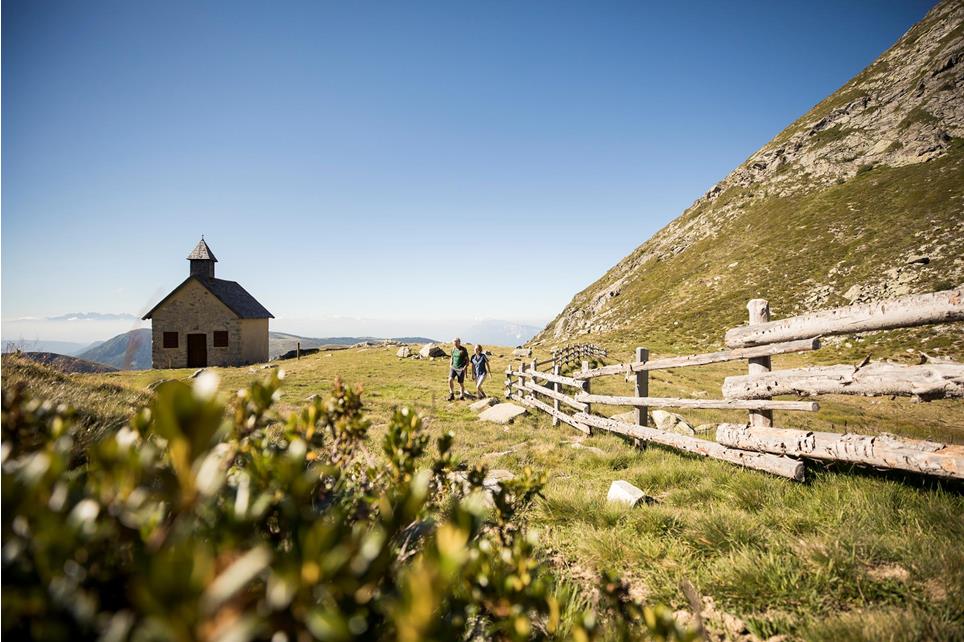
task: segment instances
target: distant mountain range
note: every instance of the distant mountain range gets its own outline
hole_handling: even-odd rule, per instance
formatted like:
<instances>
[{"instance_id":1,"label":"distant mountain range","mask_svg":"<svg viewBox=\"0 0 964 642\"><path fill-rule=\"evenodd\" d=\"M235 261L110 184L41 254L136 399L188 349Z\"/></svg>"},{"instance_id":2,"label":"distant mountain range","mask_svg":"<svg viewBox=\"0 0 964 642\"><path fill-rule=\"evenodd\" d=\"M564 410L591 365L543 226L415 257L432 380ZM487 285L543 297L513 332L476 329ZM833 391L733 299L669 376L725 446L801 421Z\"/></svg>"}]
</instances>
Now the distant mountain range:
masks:
<instances>
[{"instance_id":1,"label":"distant mountain range","mask_svg":"<svg viewBox=\"0 0 964 642\"><path fill-rule=\"evenodd\" d=\"M350 336L317 338L305 337L287 333L277 332L269 332L269 358L274 359L285 353L296 349L299 343L302 349L320 348L327 346L348 346L368 341L378 341L384 338L370 336L354 337ZM427 343L437 341L428 337L393 337L394 340L404 343Z\"/></svg>"},{"instance_id":2,"label":"distant mountain range","mask_svg":"<svg viewBox=\"0 0 964 642\"><path fill-rule=\"evenodd\" d=\"M150 328L141 328L120 334L105 341L86 345L77 343L50 341L4 341L4 352L19 349L35 360L72 372L93 372L97 371L150 369L152 365L152 336ZM315 338L280 332L269 332L269 357L273 359L296 348L300 342L301 349L321 348L328 346L347 346L368 341L378 341L382 338L369 336L355 337L350 336ZM436 341L428 337L393 337L398 341L405 343L427 343ZM87 365L86 362L107 366L109 370L98 370Z\"/></svg>"},{"instance_id":3,"label":"distant mountain range","mask_svg":"<svg viewBox=\"0 0 964 642\"><path fill-rule=\"evenodd\" d=\"M122 370L150 369L152 365L152 336L150 328L138 328L119 334L107 340L84 344L71 342L38 340L26 341L3 341L4 352L18 349L24 352L38 352L68 356ZM537 327L501 320L484 320L464 327L460 333L461 338L469 344L512 346L523 344L538 332ZM307 337L290 333L273 331L269 333L269 358L274 359L290 351L295 350L299 343L302 349L323 348L327 346L348 346L360 343L382 340L386 337L364 336ZM76 319L102 320L108 317L117 318L125 316L94 313L71 313L56 317L63 320ZM390 338L403 343L418 344L434 342L439 340L421 336L402 336ZM70 371L89 371L82 368L78 369L64 368Z\"/></svg>"},{"instance_id":4,"label":"distant mountain range","mask_svg":"<svg viewBox=\"0 0 964 642\"><path fill-rule=\"evenodd\" d=\"M76 312L74 313L68 313L55 316L50 316L45 318L49 321L137 321L139 317L129 313L108 313L86 312Z\"/></svg>"},{"instance_id":5,"label":"distant mountain range","mask_svg":"<svg viewBox=\"0 0 964 642\"><path fill-rule=\"evenodd\" d=\"M50 340L36 340L10 339L4 338L2 341L2 348L3 352L12 352L18 350L25 352L43 352L74 356L91 347L91 344L84 343Z\"/></svg>"}]
</instances>

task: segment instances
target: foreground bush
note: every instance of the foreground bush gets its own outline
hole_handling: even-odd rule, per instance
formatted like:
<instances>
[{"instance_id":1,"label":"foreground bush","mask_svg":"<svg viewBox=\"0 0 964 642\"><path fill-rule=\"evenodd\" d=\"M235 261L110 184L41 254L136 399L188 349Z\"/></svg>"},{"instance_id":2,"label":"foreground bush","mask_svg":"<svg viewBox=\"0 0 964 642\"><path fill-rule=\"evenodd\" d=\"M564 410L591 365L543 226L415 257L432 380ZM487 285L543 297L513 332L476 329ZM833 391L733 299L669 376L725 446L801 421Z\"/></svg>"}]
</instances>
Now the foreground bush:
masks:
<instances>
[{"instance_id":1,"label":"foreground bush","mask_svg":"<svg viewBox=\"0 0 964 642\"><path fill-rule=\"evenodd\" d=\"M201 640L497 639L598 638L601 633L596 613L578 608L572 592L554 579L537 556L535 540L517 517L539 493L546 479L528 471L483 493L484 468L456 471L450 433L431 443L416 415L405 408L394 412L378 454L372 451L359 393L337 383L328 399L319 399L283 418L271 408L282 380L275 376L240 391L227 411L215 399L216 381L202 377L193 389L178 381L161 385L151 406L139 412L125 428L89 447L85 464L70 468L77 424L69 409L30 399L21 387L3 393L2 631L12 639ZM613 614L607 637L635 637L645 632L658 639L689 639L665 609L635 605L619 579L607 576L600 586L601 606Z\"/></svg>"}]
</instances>

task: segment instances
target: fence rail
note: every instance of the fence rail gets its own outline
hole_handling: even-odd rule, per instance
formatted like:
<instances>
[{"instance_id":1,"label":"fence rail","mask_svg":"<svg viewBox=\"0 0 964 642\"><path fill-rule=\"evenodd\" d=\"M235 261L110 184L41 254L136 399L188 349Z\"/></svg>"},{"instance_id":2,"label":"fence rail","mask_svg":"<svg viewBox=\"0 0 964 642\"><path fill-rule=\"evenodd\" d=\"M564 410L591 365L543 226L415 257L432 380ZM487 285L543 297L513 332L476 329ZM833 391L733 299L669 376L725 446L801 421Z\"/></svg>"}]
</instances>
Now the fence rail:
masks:
<instances>
[{"instance_id":1,"label":"fence rail","mask_svg":"<svg viewBox=\"0 0 964 642\"><path fill-rule=\"evenodd\" d=\"M772 370L771 356L820 350L820 336L892 329L964 321L964 288L821 311L770 322L768 301L756 298L748 303L749 324L726 331L726 351L649 359L648 349L637 347L634 361L590 367L588 358L603 359L609 354L600 347L585 343L554 351L550 359L520 363L517 369L506 369L506 395L551 416L555 427L563 422L585 433L602 430L802 481L805 473L804 459L848 462L964 480L964 447L884 435L870 436L773 428L773 410L814 412L820 409L814 400L773 400L773 396L792 395L854 394L877 396L911 395L924 400L964 397L964 364L945 362L905 365L884 362ZM722 386L723 400L649 397L648 371L704 365L746 359L747 375L727 377ZM743 410L749 413L747 424L719 424L715 442L648 426L648 408ZM633 384L633 396L592 394L591 383L597 377L622 375ZM593 414L594 404L635 407L635 422ZM560 374L561 368L574 364L578 358L582 368L567 375ZM538 369L552 363L552 373ZM575 390L570 394L562 392L563 386ZM576 411L570 414L563 411L563 405Z\"/></svg>"}]
</instances>

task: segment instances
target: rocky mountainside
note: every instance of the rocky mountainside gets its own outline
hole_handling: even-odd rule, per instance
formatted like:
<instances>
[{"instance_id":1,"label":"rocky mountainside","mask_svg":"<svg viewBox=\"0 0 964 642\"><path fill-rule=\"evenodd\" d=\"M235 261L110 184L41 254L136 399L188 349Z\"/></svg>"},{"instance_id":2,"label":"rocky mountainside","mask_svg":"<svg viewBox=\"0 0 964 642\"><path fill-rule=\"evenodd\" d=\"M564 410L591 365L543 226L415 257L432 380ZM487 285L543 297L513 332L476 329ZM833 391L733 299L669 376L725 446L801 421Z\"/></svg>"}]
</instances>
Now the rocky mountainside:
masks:
<instances>
[{"instance_id":1,"label":"rocky mountainside","mask_svg":"<svg viewBox=\"0 0 964 642\"><path fill-rule=\"evenodd\" d=\"M769 298L774 319L820 308L951 287L964 282L964 1L948 0L937 5L884 54L844 86L810 110L703 195L693 205L581 293L532 342L549 346L589 338L613 346L643 345L666 351L721 346L723 331L746 320L748 298ZM964 344L960 331L945 327L911 331L933 351L960 352Z\"/></svg>"}]
</instances>

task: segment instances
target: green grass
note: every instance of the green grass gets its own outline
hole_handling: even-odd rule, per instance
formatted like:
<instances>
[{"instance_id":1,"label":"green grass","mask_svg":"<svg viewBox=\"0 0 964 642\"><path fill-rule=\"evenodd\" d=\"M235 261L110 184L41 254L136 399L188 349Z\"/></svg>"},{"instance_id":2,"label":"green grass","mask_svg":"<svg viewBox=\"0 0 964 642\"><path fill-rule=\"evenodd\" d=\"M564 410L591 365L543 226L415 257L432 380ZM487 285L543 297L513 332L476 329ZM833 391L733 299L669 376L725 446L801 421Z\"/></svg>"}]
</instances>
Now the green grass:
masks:
<instances>
[{"instance_id":1,"label":"green grass","mask_svg":"<svg viewBox=\"0 0 964 642\"><path fill-rule=\"evenodd\" d=\"M527 415L509 427L480 422L464 402L445 402L447 361L398 360L390 347L324 353L280 364L287 371L282 404L295 408L307 395L327 389L337 376L362 385L376 440L394 406L405 403L419 410L432 434L454 431L459 459L517 471L529 465L550 475L544 498L526 519L539 533L546 556L588 599L599 570L616 569L630 581L637 596L686 609L679 585L689 579L719 612L741 619L756 636L787 634L793 639L960 639L964 634L964 525L961 487L913 476L878 473L859 468L810 466L807 483L801 484L654 446L640 451L618 437L600 434L587 438L565 426L553 428L545 415ZM827 400L816 415L777 413L778 424L890 432L964 442L964 410L959 402L916 404L900 401L840 397ZM77 404L90 406L89 415L113 418L151 382L163 378L187 378L189 370L131 372L54 377L58 383L47 385L45 371L6 359L3 383L24 379ZM652 373L651 393L718 396L721 377L740 370L738 365L727 364ZM604 501L610 482L622 478L645 490L656 502L632 509L614 508ZM261 370L244 368L217 368L225 398ZM743 412L683 413L691 423L744 418ZM619 376L594 381L594 390L628 393L631 388ZM494 349L495 372L504 370L510 349ZM776 358L780 367L815 360L797 355ZM488 392L501 395L501 375L495 374ZM710 619L711 629L725 631L725 621ZM602 455L571 445L576 442L601 449Z\"/></svg>"},{"instance_id":2,"label":"green grass","mask_svg":"<svg viewBox=\"0 0 964 642\"><path fill-rule=\"evenodd\" d=\"M79 451L104 434L125 425L133 412L147 403L151 395L141 387L128 385L124 382L111 382L68 375L28 359L11 354L2 356L3 379L2 384L4 391L22 385L35 397L57 404L62 404L76 408L77 418L84 430L78 431L79 438L76 447Z\"/></svg>"}]
</instances>

